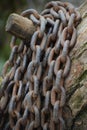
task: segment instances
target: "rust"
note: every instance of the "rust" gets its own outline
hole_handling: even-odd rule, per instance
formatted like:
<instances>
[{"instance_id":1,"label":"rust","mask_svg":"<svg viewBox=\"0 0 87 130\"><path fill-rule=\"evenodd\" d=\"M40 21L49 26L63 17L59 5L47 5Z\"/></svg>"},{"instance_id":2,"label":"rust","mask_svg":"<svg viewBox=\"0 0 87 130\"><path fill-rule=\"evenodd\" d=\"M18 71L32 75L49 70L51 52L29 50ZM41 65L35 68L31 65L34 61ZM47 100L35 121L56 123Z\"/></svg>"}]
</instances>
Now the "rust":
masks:
<instances>
[{"instance_id":1,"label":"rust","mask_svg":"<svg viewBox=\"0 0 87 130\"><path fill-rule=\"evenodd\" d=\"M31 41L27 42L21 40L18 46L16 42L18 37L12 37L10 44L12 50L10 56L8 60L4 66L2 74L3 78L2 86L0 90L0 111L1 119L0 129L5 130L37 130L41 129L46 130L65 130L66 126L64 116L64 108L66 105L66 98L65 79L68 75L70 71L71 66L71 62L69 54L76 42L77 36L76 31L76 27L80 20L80 15L77 11L73 5L67 2L52 1L47 4L44 10L39 14L35 9L29 9L22 12L21 15L28 18L32 20L32 22L36 25L37 29L32 36Z\"/></svg>"}]
</instances>

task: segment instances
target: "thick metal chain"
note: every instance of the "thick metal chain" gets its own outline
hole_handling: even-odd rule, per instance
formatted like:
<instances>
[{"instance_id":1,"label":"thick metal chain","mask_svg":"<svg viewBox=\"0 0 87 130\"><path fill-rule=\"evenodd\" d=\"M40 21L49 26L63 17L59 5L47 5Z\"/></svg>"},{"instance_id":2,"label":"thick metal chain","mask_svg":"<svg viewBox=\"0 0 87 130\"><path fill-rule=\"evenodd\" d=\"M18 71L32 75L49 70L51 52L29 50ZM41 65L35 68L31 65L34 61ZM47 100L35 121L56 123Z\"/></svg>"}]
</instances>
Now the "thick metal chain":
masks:
<instances>
[{"instance_id":1,"label":"thick metal chain","mask_svg":"<svg viewBox=\"0 0 87 130\"><path fill-rule=\"evenodd\" d=\"M27 17L33 21L33 23L37 25L37 29L32 36L31 41L27 43L23 41L18 45L16 45L16 37L12 37L11 44L12 51L10 56L3 69L3 75L4 79L2 83L2 87L0 91L0 114L1 118L0 129L5 130L58 130L65 130L66 126L63 115L63 109L65 105L66 101L66 97L65 80L70 72L71 62L69 54L76 42L77 36L76 31L76 27L80 21L80 15L78 11L74 7L74 6L69 3L56 1L52 1L47 4L44 11L40 15L36 10L32 9L27 10L21 13L22 16Z\"/></svg>"}]
</instances>

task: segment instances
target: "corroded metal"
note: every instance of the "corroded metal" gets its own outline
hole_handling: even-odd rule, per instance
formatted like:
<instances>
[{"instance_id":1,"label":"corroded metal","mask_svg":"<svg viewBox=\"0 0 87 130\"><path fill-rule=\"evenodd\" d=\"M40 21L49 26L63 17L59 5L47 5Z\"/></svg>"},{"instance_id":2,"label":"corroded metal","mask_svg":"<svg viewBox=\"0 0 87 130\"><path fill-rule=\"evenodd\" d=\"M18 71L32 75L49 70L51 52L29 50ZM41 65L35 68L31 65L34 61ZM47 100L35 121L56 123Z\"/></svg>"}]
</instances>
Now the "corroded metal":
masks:
<instances>
[{"instance_id":1,"label":"corroded metal","mask_svg":"<svg viewBox=\"0 0 87 130\"><path fill-rule=\"evenodd\" d=\"M11 54L3 69L3 77L4 79L2 83L2 87L0 91L0 114L1 118L0 129L5 130L58 130L56 129L63 130L67 127L64 120L63 109L66 103L65 79L68 75L70 70L71 64L69 53L75 45L77 37L76 31L76 27L80 20L80 15L74 7L74 6L69 3L64 2L52 1L47 4L45 9L40 15L35 9L29 9L21 13L22 16L27 17L33 21L33 23L37 25L37 29L31 37L31 41L26 43L23 40L18 46L16 43L16 37L13 37L11 41L11 47L12 49Z\"/></svg>"}]
</instances>

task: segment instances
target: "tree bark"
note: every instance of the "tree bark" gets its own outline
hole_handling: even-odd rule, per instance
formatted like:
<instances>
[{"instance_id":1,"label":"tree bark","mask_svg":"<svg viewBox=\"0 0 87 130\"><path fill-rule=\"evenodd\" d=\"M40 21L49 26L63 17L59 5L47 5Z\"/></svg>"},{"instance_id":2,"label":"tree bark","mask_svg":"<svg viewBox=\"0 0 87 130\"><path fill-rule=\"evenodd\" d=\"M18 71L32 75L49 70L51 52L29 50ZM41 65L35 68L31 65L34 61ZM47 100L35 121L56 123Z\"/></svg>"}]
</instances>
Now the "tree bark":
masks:
<instances>
[{"instance_id":1,"label":"tree bark","mask_svg":"<svg viewBox=\"0 0 87 130\"><path fill-rule=\"evenodd\" d=\"M70 121L70 119L67 123L72 126L69 126L71 130L87 130L87 1L80 6L78 10L80 11L82 18L82 19L81 23L77 26L78 36L77 41L75 46L70 54L72 60L72 64L70 73L67 79L66 80L67 99L67 104L68 104L70 108L72 113L71 124L69 123Z\"/></svg>"}]
</instances>

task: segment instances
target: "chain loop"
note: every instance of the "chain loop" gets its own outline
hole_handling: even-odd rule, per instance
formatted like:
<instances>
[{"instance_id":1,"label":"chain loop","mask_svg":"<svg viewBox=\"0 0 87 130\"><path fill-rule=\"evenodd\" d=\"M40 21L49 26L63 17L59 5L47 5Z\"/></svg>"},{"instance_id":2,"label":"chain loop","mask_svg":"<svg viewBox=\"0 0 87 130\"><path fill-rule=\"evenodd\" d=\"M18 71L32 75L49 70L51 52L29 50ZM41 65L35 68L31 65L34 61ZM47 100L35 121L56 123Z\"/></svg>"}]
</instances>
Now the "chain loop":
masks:
<instances>
[{"instance_id":1,"label":"chain loop","mask_svg":"<svg viewBox=\"0 0 87 130\"><path fill-rule=\"evenodd\" d=\"M32 36L30 42L26 43L22 40L18 46L17 42L17 37L13 36L10 45L12 50L9 58L3 68L2 74L3 78L2 86L0 90L0 113L1 117L0 122L1 120L0 129L3 130L59 130L63 130L67 129L65 123L63 112L64 108L66 104L66 96L65 81L70 71L71 65L70 52L74 46L76 42L77 37L77 33L76 28L81 19L79 13L72 4L67 2L54 1L47 3L44 10L39 14L36 10L32 9L25 10L20 14L24 17L26 17L31 20L36 27L36 30Z\"/></svg>"}]
</instances>

